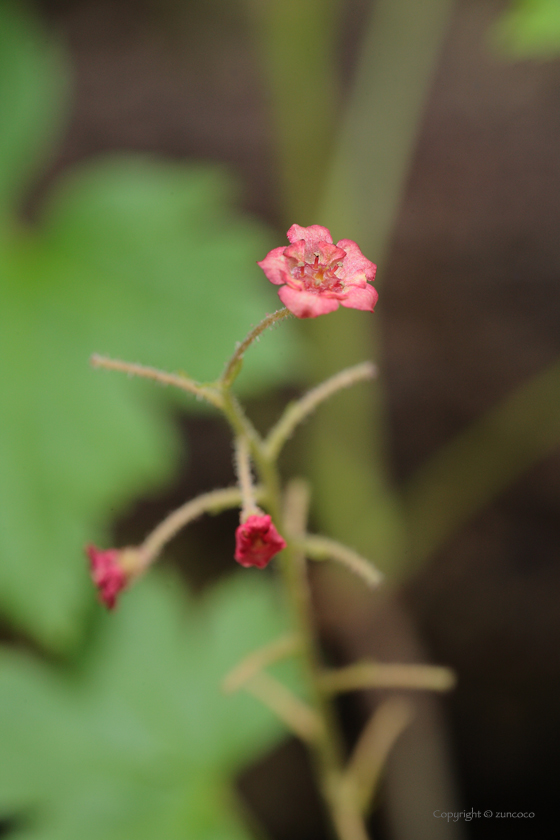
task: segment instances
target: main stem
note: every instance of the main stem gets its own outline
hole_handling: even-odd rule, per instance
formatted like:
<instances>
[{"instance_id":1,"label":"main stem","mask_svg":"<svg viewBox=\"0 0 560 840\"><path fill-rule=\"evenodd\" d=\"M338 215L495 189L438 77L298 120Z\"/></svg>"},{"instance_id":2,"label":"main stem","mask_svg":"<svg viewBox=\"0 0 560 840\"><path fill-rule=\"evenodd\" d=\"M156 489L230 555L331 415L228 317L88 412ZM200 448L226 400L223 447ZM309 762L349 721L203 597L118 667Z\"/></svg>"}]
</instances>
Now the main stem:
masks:
<instances>
[{"instance_id":1,"label":"main stem","mask_svg":"<svg viewBox=\"0 0 560 840\"><path fill-rule=\"evenodd\" d=\"M297 549L289 543L280 562L281 571L292 613L292 618L296 632L300 638L304 670L311 703L320 722L319 732L315 741L310 746L322 794L329 808L332 820L336 824L334 817L336 794L341 775L342 761L341 738L331 705L320 688L321 665L314 625L312 621L308 583L306 578L304 560Z\"/></svg>"},{"instance_id":2,"label":"main stem","mask_svg":"<svg viewBox=\"0 0 560 840\"><path fill-rule=\"evenodd\" d=\"M318 735L315 740L309 743L320 788L336 833L340 840L367 840L367 835L360 814L347 807L340 797L343 762L342 739L332 704L322 687L322 666L316 631L312 616L312 607L304 554L290 538L301 536L297 531L305 532L307 509L303 503L298 522L287 528L280 496L280 482L276 465L264 452L262 442L257 446L260 450L259 457L254 459L265 488L270 511L281 533L285 535L288 543L280 563L282 576L291 609L294 628L300 640L304 673L311 703L320 723Z\"/></svg>"},{"instance_id":3,"label":"main stem","mask_svg":"<svg viewBox=\"0 0 560 840\"><path fill-rule=\"evenodd\" d=\"M306 529L307 507L306 501L292 507L291 524L286 521L282 508L281 483L276 464L276 453L270 453L261 437L230 390L238 371L244 352L263 330L291 314L285 309L266 317L247 337L235 352L218 384L222 399L221 407L236 437L245 439L256 469L264 486L266 504L275 523L288 542L280 564L283 579L291 609L294 628L300 640L304 674L307 683L310 701L319 722L319 733L309 743L321 792L328 809L334 830L340 840L369 840L360 812L353 802L343 795L343 761L342 740L332 703L322 684L322 664L314 622L304 554L297 545L297 539L303 537Z\"/></svg>"}]
</instances>

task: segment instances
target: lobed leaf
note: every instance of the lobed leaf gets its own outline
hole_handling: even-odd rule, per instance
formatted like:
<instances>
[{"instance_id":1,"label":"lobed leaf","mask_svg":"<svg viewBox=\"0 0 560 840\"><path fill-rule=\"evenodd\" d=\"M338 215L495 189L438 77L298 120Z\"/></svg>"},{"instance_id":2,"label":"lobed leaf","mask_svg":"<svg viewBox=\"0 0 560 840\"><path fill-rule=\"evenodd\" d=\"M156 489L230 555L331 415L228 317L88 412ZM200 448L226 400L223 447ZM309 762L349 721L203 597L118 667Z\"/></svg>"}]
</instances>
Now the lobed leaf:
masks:
<instances>
[{"instance_id":1,"label":"lobed leaf","mask_svg":"<svg viewBox=\"0 0 560 840\"><path fill-rule=\"evenodd\" d=\"M0 611L12 623L53 649L65 650L79 639L84 611L92 598L82 551L85 542L106 540L107 523L134 498L168 480L178 459L178 435L170 420L170 407L178 403L199 410L202 406L182 395L142 382L128 382L125 377L89 370L88 359L95 352L174 370L184 368L197 379L217 379L236 344L278 301L254 262L271 246L265 228L232 211L232 181L220 168L159 161L141 156L119 155L82 166L59 181L34 230L22 229L13 216L0 232L0 594ZM56 121L52 116L61 86L38 26L12 3L0 4L0 56L0 90L9 89L11 95L0 98L0 195L6 196L5 210L23 184ZM239 384L247 392L271 386L288 374L295 355L289 326L263 340L258 353L250 352Z\"/></svg>"},{"instance_id":2,"label":"lobed leaf","mask_svg":"<svg viewBox=\"0 0 560 840\"><path fill-rule=\"evenodd\" d=\"M153 573L124 596L118 612L103 617L86 660L80 668L54 668L30 656L10 651L0 652L0 741L3 750L0 765L0 814L19 816L21 829L14 832L14 840L120 840L124 837L206 840L246 838L247 833L231 804L229 782L233 774L276 742L282 734L282 725L249 695L223 696L219 685L226 671L258 644L269 641L285 630L285 616L268 579L241 572L213 590L200 602L193 604L173 578Z\"/></svg>"}]
</instances>

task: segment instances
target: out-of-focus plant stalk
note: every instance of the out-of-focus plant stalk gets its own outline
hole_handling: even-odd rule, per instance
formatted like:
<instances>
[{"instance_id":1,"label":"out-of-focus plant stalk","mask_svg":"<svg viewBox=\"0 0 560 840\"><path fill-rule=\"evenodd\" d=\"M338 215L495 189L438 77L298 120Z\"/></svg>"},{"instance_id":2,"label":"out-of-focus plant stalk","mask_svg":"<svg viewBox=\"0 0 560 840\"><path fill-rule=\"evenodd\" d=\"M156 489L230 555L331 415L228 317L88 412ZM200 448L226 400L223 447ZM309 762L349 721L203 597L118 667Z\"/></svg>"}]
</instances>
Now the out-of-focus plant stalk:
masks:
<instances>
[{"instance_id":1,"label":"out-of-focus plant stalk","mask_svg":"<svg viewBox=\"0 0 560 840\"><path fill-rule=\"evenodd\" d=\"M333 231L360 242L363 251L380 266L377 283L382 282L384 261L421 120L453 4L451 0L375 0L361 47L361 53L318 218ZM370 555L382 569L397 571L403 564L405 526L388 476L387 457L386 407L381 382L373 389L356 389L345 403L331 403L316 421L309 440L315 486L319 489L319 514L336 536ZM320 319L309 325L314 351L315 375L324 376L341 364L348 365L360 358L381 358L382 303L371 321L354 317L357 313L346 312L336 320ZM339 452L338 464L329 463L323 453Z\"/></svg>"},{"instance_id":2,"label":"out-of-focus plant stalk","mask_svg":"<svg viewBox=\"0 0 560 840\"><path fill-rule=\"evenodd\" d=\"M333 111L338 102L333 24L338 13L334 3L315 0L255 2L250 3L260 27L264 61L270 85L284 188L284 212L287 222L320 223L330 227L336 236L356 239L368 257L382 265L426 99L452 6L452 0L376 0L364 35L353 87L341 121ZM387 447L382 395L378 386L373 397L370 389L356 389L342 405L338 400L325 408L314 422L307 441L316 492L317 513L331 533L374 557L382 568L398 566L403 550L403 521L389 483L385 461ZM370 320L355 312L339 311L336 318L319 318L303 327L310 333L313 376L321 379L340 368L379 354L379 314ZM327 157L334 132L337 137L336 150L327 167Z\"/></svg>"},{"instance_id":3,"label":"out-of-focus plant stalk","mask_svg":"<svg viewBox=\"0 0 560 840\"><path fill-rule=\"evenodd\" d=\"M336 58L339 39L338 25L340 0L244 0L255 32L255 41L268 90L278 175L277 185L282 213L288 225L295 221L303 225L315 223L318 198L330 163L339 103L339 80Z\"/></svg>"},{"instance_id":4,"label":"out-of-focus plant stalk","mask_svg":"<svg viewBox=\"0 0 560 840\"><path fill-rule=\"evenodd\" d=\"M335 24L341 10L335 0L285 0L246 0L258 25L258 33L271 96L283 182L283 213L286 223L320 223L331 228L336 238L344 236L358 240L363 251L380 266L377 283L383 282L383 264L425 104L454 0L375 0L362 43L353 86L347 100L342 120L334 115L338 101ZM382 382L373 389L357 389L324 407L312 424L307 445L314 480L316 512L329 532L367 554L382 568L394 574L428 558L458 528L533 463L557 445L555 415L558 377L554 366L520 388L449 445L412 478L402 500L392 491L387 466L388 439ZM381 359L382 301L370 322L359 313L340 309L335 318L320 318L302 325L309 335L313 378L321 379L339 369L370 357Z\"/></svg>"},{"instance_id":5,"label":"out-of-focus plant stalk","mask_svg":"<svg viewBox=\"0 0 560 840\"><path fill-rule=\"evenodd\" d=\"M411 538L412 556L415 563L423 562L475 514L528 469L560 444L560 359L556 361L542 372L521 385L441 449L413 475L405 489L404 506Z\"/></svg>"}]
</instances>

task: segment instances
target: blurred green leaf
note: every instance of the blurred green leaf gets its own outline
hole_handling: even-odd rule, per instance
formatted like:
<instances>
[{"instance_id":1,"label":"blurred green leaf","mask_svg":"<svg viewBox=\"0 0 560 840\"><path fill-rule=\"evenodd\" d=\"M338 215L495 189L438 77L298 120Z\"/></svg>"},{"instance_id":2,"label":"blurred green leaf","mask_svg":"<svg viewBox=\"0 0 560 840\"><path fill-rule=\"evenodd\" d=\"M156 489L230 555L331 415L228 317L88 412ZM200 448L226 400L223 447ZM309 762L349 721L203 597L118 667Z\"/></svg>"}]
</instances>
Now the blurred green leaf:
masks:
<instances>
[{"instance_id":1,"label":"blurred green leaf","mask_svg":"<svg viewBox=\"0 0 560 840\"><path fill-rule=\"evenodd\" d=\"M272 746L282 734L282 725L253 698L242 693L225 697L220 690L221 679L240 658L285 630L283 609L276 599L274 588L266 577L242 573L235 575L194 605L173 578L153 573L123 597L116 614L104 615L81 668L57 669L22 653L0 652L0 741L3 750L0 765L0 814L22 816L22 830L13 834L19 840L155 840L238 840L248 836L230 802L228 785L232 775ZM284 663L284 669L293 683L293 663Z\"/></svg>"},{"instance_id":2,"label":"blurred green leaf","mask_svg":"<svg viewBox=\"0 0 560 840\"><path fill-rule=\"evenodd\" d=\"M28 12L26 3L3 0L0 4L0 225L4 226L14 204L19 201L32 176L49 152L60 127L66 89L62 55L58 47L36 23Z\"/></svg>"},{"instance_id":3,"label":"blurred green leaf","mask_svg":"<svg viewBox=\"0 0 560 840\"><path fill-rule=\"evenodd\" d=\"M510 8L499 18L491 33L492 42L500 52L512 58L548 58L560 54L560 0L514 0Z\"/></svg>"},{"instance_id":4,"label":"blurred green leaf","mask_svg":"<svg viewBox=\"0 0 560 840\"><path fill-rule=\"evenodd\" d=\"M106 523L134 497L168 479L177 460L178 437L169 419L171 404L197 405L182 394L88 369L88 357L95 352L172 370L183 369L198 380L215 379L239 340L268 312L278 307L277 297L255 263L273 245L263 227L232 211L233 184L220 168L158 161L152 158L121 155L84 165L59 181L34 229L25 229L9 210L50 140L63 85L45 34L13 3L0 4L0 195L7 224L0 228L0 382L0 609L9 621L53 648L64 649L76 642L89 589L82 553L84 542L104 539ZM289 374L295 349L289 326L265 338L258 351L249 351L239 387L248 391L273 385Z\"/></svg>"},{"instance_id":5,"label":"blurred green leaf","mask_svg":"<svg viewBox=\"0 0 560 840\"><path fill-rule=\"evenodd\" d=\"M0 365L2 426L0 436L0 606L10 618L52 646L70 644L75 636L87 584L81 553L84 542L97 538L107 513L122 508L129 499L169 477L177 454L177 436L167 419L169 399L179 399L171 390L88 369L88 358L93 351L174 370L181 367L200 380L218 377L237 340L275 306L274 291L264 283L253 260L267 251L268 239L257 225L234 216L227 206L229 184L220 171L125 157L92 165L66 181L46 213L38 233L22 232L0 252ZM267 335L257 353L250 351L240 383L247 390L274 384L290 369L289 330ZM182 404L197 405L181 395Z\"/></svg>"}]
</instances>

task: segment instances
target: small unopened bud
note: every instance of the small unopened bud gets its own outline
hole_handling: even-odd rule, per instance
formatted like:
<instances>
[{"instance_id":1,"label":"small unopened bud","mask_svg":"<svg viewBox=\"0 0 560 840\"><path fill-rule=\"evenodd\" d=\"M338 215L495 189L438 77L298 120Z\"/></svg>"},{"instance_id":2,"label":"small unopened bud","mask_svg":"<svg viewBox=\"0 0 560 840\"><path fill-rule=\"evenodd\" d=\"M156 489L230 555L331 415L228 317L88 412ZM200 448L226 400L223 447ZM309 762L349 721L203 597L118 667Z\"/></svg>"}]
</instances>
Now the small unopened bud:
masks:
<instances>
[{"instance_id":1,"label":"small unopened bud","mask_svg":"<svg viewBox=\"0 0 560 840\"><path fill-rule=\"evenodd\" d=\"M252 514L242 523L238 527L236 531L236 539L235 560L241 565L246 567L253 566L264 568L275 555L286 547L286 542L277 531L269 515L263 514Z\"/></svg>"},{"instance_id":2,"label":"small unopened bud","mask_svg":"<svg viewBox=\"0 0 560 840\"><path fill-rule=\"evenodd\" d=\"M92 545L87 545L86 552L90 561L90 571L92 579L99 592L100 601L110 609L115 607L118 595L127 586L129 582L140 570L141 566L140 562L141 556L138 549L131 547L102 550Z\"/></svg>"}]
</instances>

